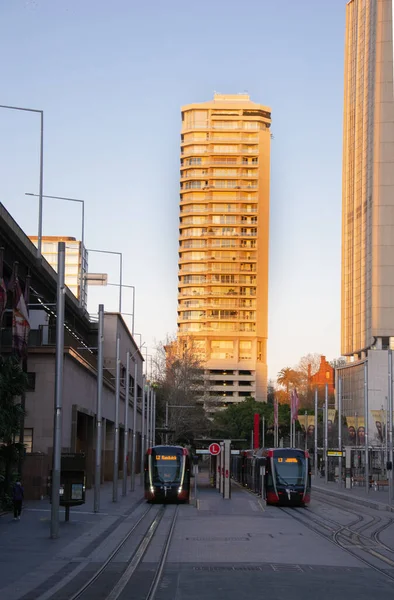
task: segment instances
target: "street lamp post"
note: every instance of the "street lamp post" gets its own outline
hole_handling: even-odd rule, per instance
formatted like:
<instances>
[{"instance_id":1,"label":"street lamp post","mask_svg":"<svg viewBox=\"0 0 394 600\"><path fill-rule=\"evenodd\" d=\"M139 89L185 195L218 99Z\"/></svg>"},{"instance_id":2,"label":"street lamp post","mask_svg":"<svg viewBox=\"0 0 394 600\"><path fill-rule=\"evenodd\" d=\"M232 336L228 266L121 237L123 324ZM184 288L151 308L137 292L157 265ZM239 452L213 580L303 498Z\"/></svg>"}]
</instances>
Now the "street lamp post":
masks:
<instances>
[{"instance_id":1,"label":"street lamp post","mask_svg":"<svg viewBox=\"0 0 394 600\"><path fill-rule=\"evenodd\" d=\"M65 301L64 289L65 287L65 242L58 242L58 272L57 285L56 338L56 356L55 379L55 402L53 440L53 459L51 501L51 515L50 536L53 540L59 536L59 506L60 502L59 497L60 488L61 468L62 430L63 394L64 360L64 323Z\"/></svg>"},{"instance_id":2,"label":"street lamp post","mask_svg":"<svg viewBox=\"0 0 394 600\"><path fill-rule=\"evenodd\" d=\"M42 198L46 198L71 202L80 203L82 211L82 220L81 243L81 255L80 278L80 292L79 303L80 307L83 307L83 301L85 286L83 271L84 257L84 250L85 228L85 201L83 200L73 198L48 195L43 195ZM39 195L31 193L25 193L26 196L39 197ZM42 219L42 210L41 212L41 221ZM41 224L41 230L42 228L42 222Z\"/></svg>"},{"instance_id":3,"label":"street lamp post","mask_svg":"<svg viewBox=\"0 0 394 600\"><path fill-rule=\"evenodd\" d=\"M119 411L120 389L120 336L118 332L116 339L116 367L115 374L116 372L115 387L115 417L114 440L113 485L113 502L117 502L118 498L118 468L119 446Z\"/></svg>"},{"instance_id":4,"label":"street lamp post","mask_svg":"<svg viewBox=\"0 0 394 600\"><path fill-rule=\"evenodd\" d=\"M144 375L143 378L142 403L141 418L141 441L140 474L140 481L142 486L144 483L144 470L145 448L145 392L146 394L145 386L146 378Z\"/></svg>"},{"instance_id":5,"label":"street lamp post","mask_svg":"<svg viewBox=\"0 0 394 600\"><path fill-rule=\"evenodd\" d=\"M39 172L40 170L39 179L39 207L38 230L38 238L37 257L41 259L42 249L42 222L43 200L43 141L44 119L44 114L42 110L27 108L5 105L0 105L0 108L19 111L36 113L40 115L40 163Z\"/></svg>"},{"instance_id":6,"label":"street lamp post","mask_svg":"<svg viewBox=\"0 0 394 600\"><path fill-rule=\"evenodd\" d=\"M132 314L131 312L132 320L132 334L134 338L134 333L135 313L135 286L131 285L122 284L121 287L126 288L133 289ZM120 284L107 283L106 285L109 286L120 287ZM130 314L128 313L122 313L125 314Z\"/></svg>"},{"instance_id":7,"label":"street lamp post","mask_svg":"<svg viewBox=\"0 0 394 600\"><path fill-rule=\"evenodd\" d=\"M129 442L128 431L128 424L129 402L130 371L130 351L128 351L126 355L126 371L125 394L124 419L124 436L123 459L123 468L122 491L122 495L126 497L127 489L127 469L129 452L128 451Z\"/></svg>"},{"instance_id":8,"label":"street lamp post","mask_svg":"<svg viewBox=\"0 0 394 600\"><path fill-rule=\"evenodd\" d=\"M93 252L107 254L111 254L119 256L119 311L120 315L122 312L122 287L124 287L122 281L122 269L123 257L122 253L113 251L102 250L96 249L90 249L90 248L86 250L89 252ZM113 285L115 284L110 284Z\"/></svg>"}]
</instances>

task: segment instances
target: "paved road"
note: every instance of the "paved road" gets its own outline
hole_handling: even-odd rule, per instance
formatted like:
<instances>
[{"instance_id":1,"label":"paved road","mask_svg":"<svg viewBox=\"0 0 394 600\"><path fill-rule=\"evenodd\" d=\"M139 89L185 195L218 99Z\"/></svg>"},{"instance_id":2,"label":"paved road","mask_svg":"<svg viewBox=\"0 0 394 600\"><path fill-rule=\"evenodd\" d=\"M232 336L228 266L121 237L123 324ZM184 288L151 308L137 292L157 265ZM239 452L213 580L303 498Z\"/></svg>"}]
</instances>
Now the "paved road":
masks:
<instances>
[{"instance_id":1,"label":"paved road","mask_svg":"<svg viewBox=\"0 0 394 600\"><path fill-rule=\"evenodd\" d=\"M310 509L282 509L262 506L257 497L234 485L231 500L223 500L216 490L209 487L206 473L199 475L198 505L181 505L163 575L155 600L237 600L241 598L270 598L278 600L341 600L353 596L359 600L392 598L394 582L387 579L386 574L394 575L394 514L315 493ZM103 511L99 516L91 512L89 503L75 512L70 524L62 524L60 540L48 540L49 507L42 504L29 506L19 524L3 517L0 521L0 598L7 600L65 600L68 592L55 587L68 578L69 589L76 589L77 582L73 583L74 571L81 577L93 572L106 558L144 508L146 504L135 505L143 497L141 488L114 504L111 500L112 488L108 485L103 494ZM163 547L171 511L159 527L130 584L124 588L118 600L145 600L148 582L156 568ZM124 571L129 564L138 541L136 534L114 560L108 578ZM343 549L330 541L336 531ZM109 590L102 590L94 599L105 598ZM377 572L373 566L384 571Z\"/></svg>"},{"instance_id":2,"label":"paved road","mask_svg":"<svg viewBox=\"0 0 394 600\"><path fill-rule=\"evenodd\" d=\"M294 518L290 509L286 513L275 507L267 507L263 512L256 497L234 486L231 500L223 500L216 491L205 487L199 491L199 511L182 506L162 582L156 600L202 600L237 600L241 598L264 598L302 600L339 600L351 597L361 600L387 598L393 595L393 583L323 537ZM297 509L293 515L313 524L311 519L328 521L335 530L332 520L344 526L356 520L357 515L315 499L310 509ZM368 534L366 524L382 513L365 507L359 507L363 514L359 525ZM154 568L155 552L154 546L145 557L143 566L147 570ZM394 574L394 561L387 571ZM394 540L393 529L386 539ZM137 593L132 599L145 598ZM121 600L131 596L124 595Z\"/></svg>"}]
</instances>

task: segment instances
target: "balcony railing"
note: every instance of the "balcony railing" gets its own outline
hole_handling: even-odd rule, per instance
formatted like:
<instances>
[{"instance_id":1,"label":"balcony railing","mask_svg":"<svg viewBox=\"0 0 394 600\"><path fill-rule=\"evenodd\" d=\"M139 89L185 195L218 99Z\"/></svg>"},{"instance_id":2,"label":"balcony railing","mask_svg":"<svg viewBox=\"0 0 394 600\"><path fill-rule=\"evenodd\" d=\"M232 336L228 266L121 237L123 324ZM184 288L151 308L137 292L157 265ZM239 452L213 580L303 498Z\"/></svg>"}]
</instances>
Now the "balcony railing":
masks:
<instances>
[{"instance_id":1,"label":"balcony railing","mask_svg":"<svg viewBox=\"0 0 394 600\"><path fill-rule=\"evenodd\" d=\"M183 169L187 168L204 169L209 167L226 166L236 167L251 168L257 168L260 164L257 162L245 162L243 159L234 157L212 159L207 157L202 159L202 162L200 163L187 164L187 161L180 165L180 168Z\"/></svg>"},{"instance_id":2,"label":"balcony railing","mask_svg":"<svg viewBox=\"0 0 394 600\"><path fill-rule=\"evenodd\" d=\"M250 233L246 232L242 233L238 232L231 232L211 231L213 232L193 233L194 232L186 233L182 233L178 236L182 239L186 238L201 237L257 237L257 232Z\"/></svg>"},{"instance_id":3,"label":"balcony railing","mask_svg":"<svg viewBox=\"0 0 394 600\"><path fill-rule=\"evenodd\" d=\"M211 136L204 139L204 138L196 136L190 136L185 139L181 140L181 145L194 144L208 144L221 143L225 144L230 143L249 143L258 144L259 141L258 136L254 135L253 137L246 135L239 134L239 135L232 137L225 137L221 136L215 137Z\"/></svg>"},{"instance_id":4,"label":"balcony railing","mask_svg":"<svg viewBox=\"0 0 394 600\"><path fill-rule=\"evenodd\" d=\"M190 189L180 189L181 198L181 202L188 202L196 200L203 202L206 201L222 201L230 203L236 201L257 202L258 198L255 190L251 190L252 195L251 194L239 193L238 189L231 190L231 196L228 191L224 193L219 190L215 190L214 192L199 188L194 188ZM198 191L201 193L194 193Z\"/></svg>"}]
</instances>

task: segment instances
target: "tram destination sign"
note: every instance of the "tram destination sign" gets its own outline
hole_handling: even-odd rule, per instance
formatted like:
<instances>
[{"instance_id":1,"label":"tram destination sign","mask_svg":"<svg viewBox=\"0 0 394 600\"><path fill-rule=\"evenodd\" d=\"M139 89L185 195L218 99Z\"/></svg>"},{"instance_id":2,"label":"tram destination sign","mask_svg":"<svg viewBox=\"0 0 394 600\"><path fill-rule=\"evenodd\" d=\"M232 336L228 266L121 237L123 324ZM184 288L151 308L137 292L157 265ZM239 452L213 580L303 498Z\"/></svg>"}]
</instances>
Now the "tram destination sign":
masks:
<instances>
[{"instance_id":1,"label":"tram destination sign","mask_svg":"<svg viewBox=\"0 0 394 600\"><path fill-rule=\"evenodd\" d=\"M330 457L341 457L343 456L343 452L342 451L338 451L328 450L327 452L327 456Z\"/></svg>"}]
</instances>

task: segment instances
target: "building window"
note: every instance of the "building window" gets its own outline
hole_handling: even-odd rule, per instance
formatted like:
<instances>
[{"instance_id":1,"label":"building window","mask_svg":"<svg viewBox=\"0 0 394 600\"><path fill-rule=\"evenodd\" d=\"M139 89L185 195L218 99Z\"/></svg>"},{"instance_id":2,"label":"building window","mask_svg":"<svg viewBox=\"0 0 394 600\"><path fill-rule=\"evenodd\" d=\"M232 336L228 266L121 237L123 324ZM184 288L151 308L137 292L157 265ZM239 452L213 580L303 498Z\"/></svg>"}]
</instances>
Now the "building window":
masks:
<instances>
[{"instance_id":1,"label":"building window","mask_svg":"<svg viewBox=\"0 0 394 600\"><path fill-rule=\"evenodd\" d=\"M26 453L32 453L33 449L33 428L25 428L24 431L24 444L26 451ZM15 435L14 439L15 443L19 443L19 435Z\"/></svg>"},{"instance_id":2,"label":"building window","mask_svg":"<svg viewBox=\"0 0 394 600\"><path fill-rule=\"evenodd\" d=\"M28 372L27 375L27 391L35 391L36 379L36 373L34 372Z\"/></svg>"}]
</instances>

